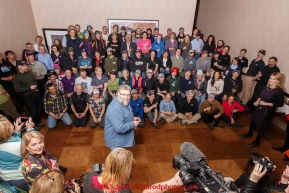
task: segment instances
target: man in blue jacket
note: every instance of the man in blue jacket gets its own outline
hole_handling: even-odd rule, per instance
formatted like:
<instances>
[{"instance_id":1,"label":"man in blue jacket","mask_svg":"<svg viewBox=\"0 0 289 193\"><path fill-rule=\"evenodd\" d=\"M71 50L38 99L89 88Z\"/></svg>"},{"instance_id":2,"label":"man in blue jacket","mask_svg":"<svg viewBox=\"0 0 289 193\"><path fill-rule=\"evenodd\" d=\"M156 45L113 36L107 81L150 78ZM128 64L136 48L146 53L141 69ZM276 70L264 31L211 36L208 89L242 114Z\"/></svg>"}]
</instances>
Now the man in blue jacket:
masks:
<instances>
[{"instance_id":1,"label":"man in blue jacket","mask_svg":"<svg viewBox=\"0 0 289 193\"><path fill-rule=\"evenodd\" d=\"M131 94L132 96L130 100L130 106L132 107L133 111L134 117L139 117L141 121L141 123L139 125L140 128L144 127L143 110L143 101L140 97L139 99L139 94L137 89L132 89Z\"/></svg>"},{"instance_id":2,"label":"man in blue jacket","mask_svg":"<svg viewBox=\"0 0 289 193\"><path fill-rule=\"evenodd\" d=\"M75 56L78 58L81 56L80 48L81 38L80 40L77 36L76 38L76 33L75 29L71 29L69 30L70 38L68 38L66 43L67 47L66 46L67 50L67 54L68 52L68 48L71 47L74 49Z\"/></svg>"},{"instance_id":3,"label":"man in blue jacket","mask_svg":"<svg viewBox=\"0 0 289 193\"><path fill-rule=\"evenodd\" d=\"M131 147L135 145L134 136L134 129L138 129L137 128L141 121L139 117L134 117L133 111L130 105L129 105L131 93L131 88L127 85L121 85L117 92L117 97L115 97L109 105L106 112L105 119L105 126L104 133L106 145L112 150L118 147Z\"/></svg>"}]
</instances>

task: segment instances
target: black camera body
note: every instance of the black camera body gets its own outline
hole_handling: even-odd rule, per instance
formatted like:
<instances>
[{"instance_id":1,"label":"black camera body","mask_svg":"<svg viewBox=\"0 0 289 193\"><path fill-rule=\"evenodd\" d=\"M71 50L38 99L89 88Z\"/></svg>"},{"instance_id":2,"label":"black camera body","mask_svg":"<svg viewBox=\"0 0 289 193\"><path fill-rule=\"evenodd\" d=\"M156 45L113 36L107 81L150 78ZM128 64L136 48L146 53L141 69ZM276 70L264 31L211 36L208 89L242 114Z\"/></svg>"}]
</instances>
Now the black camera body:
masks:
<instances>
[{"instance_id":1,"label":"black camera body","mask_svg":"<svg viewBox=\"0 0 289 193\"><path fill-rule=\"evenodd\" d=\"M73 182L76 180L74 178L70 180L65 183L64 186L65 191L69 192L69 190L71 190L75 191L75 187Z\"/></svg>"},{"instance_id":2,"label":"black camera body","mask_svg":"<svg viewBox=\"0 0 289 193\"><path fill-rule=\"evenodd\" d=\"M92 171L96 173L101 174L104 170L104 164L94 164L92 168Z\"/></svg>"},{"instance_id":3,"label":"black camera body","mask_svg":"<svg viewBox=\"0 0 289 193\"><path fill-rule=\"evenodd\" d=\"M212 193L219 192L230 192L232 191L239 192L237 188L237 187L228 186L228 184L224 179L220 172L215 172L206 164L204 160L192 161L187 160L181 153L180 155L178 155L174 156L172 163L172 168L180 170L179 175L184 186L186 190L186 191L193 192L193 191L202 192Z\"/></svg>"},{"instance_id":4,"label":"black camera body","mask_svg":"<svg viewBox=\"0 0 289 193\"><path fill-rule=\"evenodd\" d=\"M259 161L260 162L254 160L253 163L256 165L258 163L263 166L262 173L266 167L268 173L271 173L273 170L274 163L272 162L267 158L263 158L263 159Z\"/></svg>"}]
</instances>

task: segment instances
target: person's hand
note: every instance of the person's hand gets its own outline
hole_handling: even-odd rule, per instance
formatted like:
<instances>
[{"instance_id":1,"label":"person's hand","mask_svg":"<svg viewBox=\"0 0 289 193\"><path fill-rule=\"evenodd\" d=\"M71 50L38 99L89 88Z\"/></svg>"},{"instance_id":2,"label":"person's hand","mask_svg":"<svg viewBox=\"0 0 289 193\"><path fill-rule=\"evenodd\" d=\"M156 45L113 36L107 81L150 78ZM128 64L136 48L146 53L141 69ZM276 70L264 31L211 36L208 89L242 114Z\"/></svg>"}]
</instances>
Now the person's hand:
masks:
<instances>
[{"instance_id":1,"label":"person's hand","mask_svg":"<svg viewBox=\"0 0 289 193\"><path fill-rule=\"evenodd\" d=\"M166 70L169 71L171 69L167 67Z\"/></svg>"},{"instance_id":2,"label":"person's hand","mask_svg":"<svg viewBox=\"0 0 289 193\"><path fill-rule=\"evenodd\" d=\"M209 113L211 111L211 107L208 107L206 108Z\"/></svg>"},{"instance_id":3,"label":"person's hand","mask_svg":"<svg viewBox=\"0 0 289 193\"><path fill-rule=\"evenodd\" d=\"M142 120L138 117L134 117L134 121L140 121Z\"/></svg>"},{"instance_id":4,"label":"person's hand","mask_svg":"<svg viewBox=\"0 0 289 193\"><path fill-rule=\"evenodd\" d=\"M7 98L11 98L10 97L9 93L7 93L5 94Z\"/></svg>"},{"instance_id":5,"label":"person's hand","mask_svg":"<svg viewBox=\"0 0 289 193\"><path fill-rule=\"evenodd\" d=\"M174 116L174 112L171 112L170 116L173 117Z\"/></svg>"},{"instance_id":6,"label":"person's hand","mask_svg":"<svg viewBox=\"0 0 289 193\"><path fill-rule=\"evenodd\" d=\"M266 106L268 104L266 102L262 101L260 101L259 104L263 106Z\"/></svg>"},{"instance_id":7,"label":"person's hand","mask_svg":"<svg viewBox=\"0 0 289 193\"><path fill-rule=\"evenodd\" d=\"M231 122L229 123L234 124L235 124L235 122L233 118L231 118Z\"/></svg>"},{"instance_id":8,"label":"person's hand","mask_svg":"<svg viewBox=\"0 0 289 193\"><path fill-rule=\"evenodd\" d=\"M106 96L104 92L103 93L101 96L102 98L106 98Z\"/></svg>"},{"instance_id":9,"label":"person's hand","mask_svg":"<svg viewBox=\"0 0 289 193\"><path fill-rule=\"evenodd\" d=\"M157 108L158 104L156 103L152 105L154 108Z\"/></svg>"},{"instance_id":10,"label":"person's hand","mask_svg":"<svg viewBox=\"0 0 289 193\"><path fill-rule=\"evenodd\" d=\"M252 104L257 107L259 103L259 101L257 101Z\"/></svg>"},{"instance_id":11,"label":"person's hand","mask_svg":"<svg viewBox=\"0 0 289 193\"><path fill-rule=\"evenodd\" d=\"M197 94L200 96L202 96L202 93L200 92Z\"/></svg>"},{"instance_id":12,"label":"person's hand","mask_svg":"<svg viewBox=\"0 0 289 193\"><path fill-rule=\"evenodd\" d=\"M25 123L26 129L29 129L27 130L34 128L35 124L33 122L31 117L29 117L29 118Z\"/></svg>"},{"instance_id":13,"label":"person's hand","mask_svg":"<svg viewBox=\"0 0 289 193\"><path fill-rule=\"evenodd\" d=\"M283 184L287 184L287 183L289 180L289 166L287 165L281 176L281 178L280 182Z\"/></svg>"},{"instance_id":14,"label":"person's hand","mask_svg":"<svg viewBox=\"0 0 289 193\"><path fill-rule=\"evenodd\" d=\"M267 170L266 167L263 172L261 172L263 168L263 166L258 163L259 164L256 164L250 176L250 179L251 181L256 183L266 174Z\"/></svg>"},{"instance_id":15,"label":"person's hand","mask_svg":"<svg viewBox=\"0 0 289 193\"><path fill-rule=\"evenodd\" d=\"M101 121L101 117L98 117L97 120L100 124Z\"/></svg>"},{"instance_id":16,"label":"person's hand","mask_svg":"<svg viewBox=\"0 0 289 193\"><path fill-rule=\"evenodd\" d=\"M31 85L30 88L31 90L35 90L37 87L37 85Z\"/></svg>"},{"instance_id":17,"label":"person's hand","mask_svg":"<svg viewBox=\"0 0 289 193\"><path fill-rule=\"evenodd\" d=\"M39 73L35 73L36 78L37 77L40 77L42 75Z\"/></svg>"},{"instance_id":18,"label":"person's hand","mask_svg":"<svg viewBox=\"0 0 289 193\"><path fill-rule=\"evenodd\" d=\"M221 116L218 114L213 116L215 120L216 119Z\"/></svg>"},{"instance_id":19,"label":"person's hand","mask_svg":"<svg viewBox=\"0 0 289 193\"><path fill-rule=\"evenodd\" d=\"M8 81L12 81L13 80L13 76L11 74L8 78L7 76L8 80Z\"/></svg>"},{"instance_id":20,"label":"person's hand","mask_svg":"<svg viewBox=\"0 0 289 193\"><path fill-rule=\"evenodd\" d=\"M20 118L17 118L14 123L14 128L16 132L19 132L23 126L25 124L23 123L20 124Z\"/></svg>"},{"instance_id":21,"label":"person's hand","mask_svg":"<svg viewBox=\"0 0 289 193\"><path fill-rule=\"evenodd\" d=\"M223 97L223 101L227 100L228 96L227 98L227 95L224 95Z\"/></svg>"},{"instance_id":22,"label":"person's hand","mask_svg":"<svg viewBox=\"0 0 289 193\"><path fill-rule=\"evenodd\" d=\"M234 113L238 112L238 109L234 109L233 108L232 113Z\"/></svg>"},{"instance_id":23,"label":"person's hand","mask_svg":"<svg viewBox=\"0 0 289 193\"><path fill-rule=\"evenodd\" d=\"M4 89L0 91L0 94L3 94L7 91Z\"/></svg>"},{"instance_id":24,"label":"person's hand","mask_svg":"<svg viewBox=\"0 0 289 193\"><path fill-rule=\"evenodd\" d=\"M134 125L134 128L138 127L138 126L140 123L140 121L133 121Z\"/></svg>"},{"instance_id":25,"label":"person's hand","mask_svg":"<svg viewBox=\"0 0 289 193\"><path fill-rule=\"evenodd\" d=\"M80 119L84 117L86 114L87 113L82 112L84 113L80 113Z\"/></svg>"},{"instance_id":26,"label":"person's hand","mask_svg":"<svg viewBox=\"0 0 289 193\"><path fill-rule=\"evenodd\" d=\"M180 90L178 90L178 94L180 94Z\"/></svg>"},{"instance_id":27,"label":"person's hand","mask_svg":"<svg viewBox=\"0 0 289 193\"><path fill-rule=\"evenodd\" d=\"M94 117L93 120L94 123L98 123L98 118Z\"/></svg>"},{"instance_id":28,"label":"person's hand","mask_svg":"<svg viewBox=\"0 0 289 193\"><path fill-rule=\"evenodd\" d=\"M225 74L228 74L229 72L229 70L226 70Z\"/></svg>"},{"instance_id":29,"label":"person's hand","mask_svg":"<svg viewBox=\"0 0 289 193\"><path fill-rule=\"evenodd\" d=\"M74 182L73 181L74 186L74 190L69 190L69 193L80 193L80 188L78 184Z\"/></svg>"}]
</instances>

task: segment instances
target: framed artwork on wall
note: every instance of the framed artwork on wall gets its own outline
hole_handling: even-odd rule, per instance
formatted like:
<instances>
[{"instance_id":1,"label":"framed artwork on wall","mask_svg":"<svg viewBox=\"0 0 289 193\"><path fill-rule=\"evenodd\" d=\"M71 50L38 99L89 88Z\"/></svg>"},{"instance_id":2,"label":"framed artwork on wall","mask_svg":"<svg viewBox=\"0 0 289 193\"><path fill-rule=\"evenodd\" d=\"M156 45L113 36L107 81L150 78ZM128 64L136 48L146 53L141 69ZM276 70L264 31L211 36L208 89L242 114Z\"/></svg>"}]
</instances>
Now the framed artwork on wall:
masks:
<instances>
[{"instance_id":1,"label":"framed artwork on wall","mask_svg":"<svg viewBox=\"0 0 289 193\"><path fill-rule=\"evenodd\" d=\"M153 31L155 27L159 27L159 20L144 20L126 19L108 19L108 30L109 34L113 32L113 25L118 25L119 27L119 33L121 27L124 26L126 27L126 31L127 33L131 33L131 31L136 29L139 28L142 30L140 31L145 31L149 28L151 28Z\"/></svg>"},{"instance_id":2,"label":"framed artwork on wall","mask_svg":"<svg viewBox=\"0 0 289 193\"><path fill-rule=\"evenodd\" d=\"M63 43L64 40L66 45L66 38L64 39L66 33L67 35L67 29L63 29L47 28L42 28L43 33L46 47L50 54L51 52L51 46L52 46L55 39L59 39L64 47L66 46Z\"/></svg>"}]
</instances>

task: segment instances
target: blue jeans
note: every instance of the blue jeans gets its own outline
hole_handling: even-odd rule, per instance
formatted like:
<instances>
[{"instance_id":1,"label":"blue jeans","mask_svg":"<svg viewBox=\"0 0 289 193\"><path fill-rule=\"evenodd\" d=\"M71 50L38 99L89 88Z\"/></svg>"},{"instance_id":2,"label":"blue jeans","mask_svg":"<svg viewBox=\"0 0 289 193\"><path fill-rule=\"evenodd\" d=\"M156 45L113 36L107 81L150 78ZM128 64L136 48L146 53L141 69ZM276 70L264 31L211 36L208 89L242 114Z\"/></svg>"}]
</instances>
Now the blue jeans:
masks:
<instances>
[{"instance_id":1,"label":"blue jeans","mask_svg":"<svg viewBox=\"0 0 289 193\"><path fill-rule=\"evenodd\" d=\"M195 53L194 56L197 60L200 56L200 54L199 53Z\"/></svg>"},{"instance_id":2,"label":"blue jeans","mask_svg":"<svg viewBox=\"0 0 289 193\"><path fill-rule=\"evenodd\" d=\"M24 191L28 192L29 190L29 188L27 182L23 179L19 180L15 180L5 181L9 183L9 185L14 186Z\"/></svg>"},{"instance_id":3,"label":"blue jeans","mask_svg":"<svg viewBox=\"0 0 289 193\"><path fill-rule=\"evenodd\" d=\"M118 71L118 78L122 77L122 71Z\"/></svg>"},{"instance_id":4,"label":"blue jeans","mask_svg":"<svg viewBox=\"0 0 289 193\"><path fill-rule=\"evenodd\" d=\"M170 70L160 69L160 73L164 73L166 75L170 73Z\"/></svg>"},{"instance_id":5,"label":"blue jeans","mask_svg":"<svg viewBox=\"0 0 289 193\"><path fill-rule=\"evenodd\" d=\"M202 103L206 98L206 93L202 94L204 95L199 96L197 92L195 92L195 96L194 94L196 100L198 101L198 107L199 105L198 110L199 115L200 113L200 108Z\"/></svg>"},{"instance_id":6,"label":"blue jeans","mask_svg":"<svg viewBox=\"0 0 289 193\"><path fill-rule=\"evenodd\" d=\"M87 125L88 118L88 114L85 115L85 116L80 119L78 118L74 115L74 123L75 127L81 127L79 126L84 127Z\"/></svg>"},{"instance_id":7,"label":"blue jeans","mask_svg":"<svg viewBox=\"0 0 289 193\"><path fill-rule=\"evenodd\" d=\"M47 124L47 128L50 129L54 129L56 127L57 119L55 119L50 115L48 115ZM72 124L72 120L67 112L65 112L63 116L62 115L61 119L66 126L68 126Z\"/></svg>"}]
</instances>

